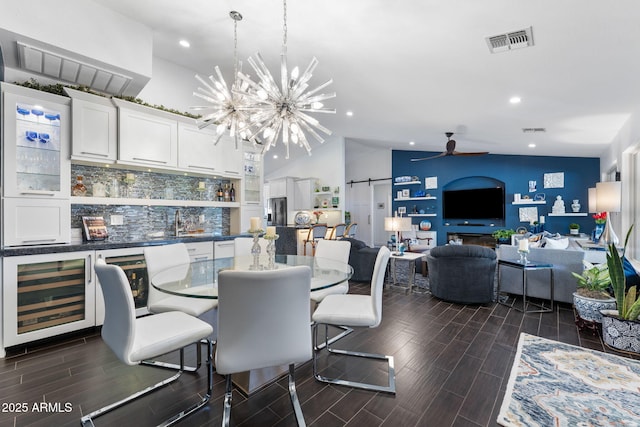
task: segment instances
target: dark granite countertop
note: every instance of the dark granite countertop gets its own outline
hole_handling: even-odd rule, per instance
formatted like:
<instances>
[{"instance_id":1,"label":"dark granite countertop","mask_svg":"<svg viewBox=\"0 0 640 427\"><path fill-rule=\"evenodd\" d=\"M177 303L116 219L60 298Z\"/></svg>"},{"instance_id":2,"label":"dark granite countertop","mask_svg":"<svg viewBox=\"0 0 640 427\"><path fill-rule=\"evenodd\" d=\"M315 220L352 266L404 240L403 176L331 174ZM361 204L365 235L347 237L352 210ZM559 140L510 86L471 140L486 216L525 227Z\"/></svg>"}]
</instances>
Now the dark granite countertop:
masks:
<instances>
[{"instance_id":1,"label":"dark granite countertop","mask_svg":"<svg viewBox=\"0 0 640 427\"><path fill-rule=\"evenodd\" d=\"M131 241L114 241L109 239L101 241L93 241L74 244L28 246L4 248L0 252L3 257L42 254L73 252L91 250L102 250L152 246L181 242L187 243L194 242L210 242L231 240L241 236L247 237L249 234L241 234L237 235L224 236L216 235L205 235L176 237L166 236L162 238Z\"/></svg>"}]
</instances>

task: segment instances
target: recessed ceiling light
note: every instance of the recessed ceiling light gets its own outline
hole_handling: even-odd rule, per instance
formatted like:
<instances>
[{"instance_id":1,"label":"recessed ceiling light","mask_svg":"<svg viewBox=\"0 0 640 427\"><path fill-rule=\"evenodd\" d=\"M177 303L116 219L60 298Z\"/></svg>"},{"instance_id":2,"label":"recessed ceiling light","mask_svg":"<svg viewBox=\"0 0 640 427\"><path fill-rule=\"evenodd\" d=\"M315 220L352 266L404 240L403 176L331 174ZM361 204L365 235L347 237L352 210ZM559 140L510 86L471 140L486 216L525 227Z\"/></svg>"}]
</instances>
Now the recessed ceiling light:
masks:
<instances>
[{"instance_id":1,"label":"recessed ceiling light","mask_svg":"<svg viewBox=\"0 0 640 427\"><path fill-rule=\"evenodd\" d=\"M348 111L347 110L346 115L351 117L352 115L353 117L353 111Z\"/></svg>"},{"instance_id":2,"label":"recessed ceiling light","mask_svg":"<svg viewBox=\"0 0 640 427\"><path fill-rule=\"evenodd\" d=\"M183 39L179 41L179 44L183 47L187 48L191 46L190 45L189 41Z\"/></svg>"},{"instance_id":3,"label":"recessed ceiling light","mask_svg":"<svg viewBox=\"0 0 640 427\"><path fill-rule=\"evenodd\" d=\"M536 144L535 143L532 143L528 144L528 147L531 148L535 148L536 146Z\"/></svg>"},{"instance_id":4,"label":"recessed ceiling light","mask_svg":"<svg viewBox=\"0 0 640 427\"><path fill-rule=\"evenodd\" d=\"M277 159L278 157L278 155L274 154L273 157L273 159Z\"/></svg>"},{"instance_id":5,"label":"recessed ceiling light","mask_svg":"<svg viewBox=\"0 0 640 427\"><path fill-rule=\"evenodd\" d=\"M411 141L410 140L409 145L413 145L411 146L415 145L415 141Z\"/></svg>"},{"instance_id":6,"label":"recessed ceiling light","mask_svg":"<svg viewBox=\"0 0 640 427\"><path fill-rule=\"evenodd\" d=\"M510 98L509 101L511 104L517 104L521 102L521 98L517 96L514 96Z\"/></svg>"}]
</instances>

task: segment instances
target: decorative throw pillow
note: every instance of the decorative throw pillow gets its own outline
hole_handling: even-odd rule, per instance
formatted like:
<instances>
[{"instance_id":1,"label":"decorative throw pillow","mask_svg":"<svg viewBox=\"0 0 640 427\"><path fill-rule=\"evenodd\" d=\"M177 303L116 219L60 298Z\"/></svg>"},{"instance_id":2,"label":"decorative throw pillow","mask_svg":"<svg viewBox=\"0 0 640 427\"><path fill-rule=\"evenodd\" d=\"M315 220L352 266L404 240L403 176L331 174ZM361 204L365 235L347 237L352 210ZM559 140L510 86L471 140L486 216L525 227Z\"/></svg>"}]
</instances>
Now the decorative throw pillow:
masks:
<instances>
[{"instance_id":1,"label":"decorative throw pillow","mask_svg":"<svg viewBox=\"0 0 640 427\"><path fill-rule=\"evenodd\" d=\"M556 249L566 249L569 245L569 239L567 238L554 239L550 238L544 238L544 246L545 248Z\"/></svg>"}]
</instances>

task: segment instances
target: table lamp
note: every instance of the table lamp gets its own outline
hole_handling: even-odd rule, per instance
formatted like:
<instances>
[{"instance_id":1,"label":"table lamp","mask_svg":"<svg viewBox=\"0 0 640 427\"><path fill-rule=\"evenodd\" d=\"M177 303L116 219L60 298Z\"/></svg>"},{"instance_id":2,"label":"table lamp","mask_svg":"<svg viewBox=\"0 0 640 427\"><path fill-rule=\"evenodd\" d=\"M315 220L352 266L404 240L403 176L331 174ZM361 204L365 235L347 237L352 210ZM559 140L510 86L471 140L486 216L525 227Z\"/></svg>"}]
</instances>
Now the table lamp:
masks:
<instances>
[{"instance_id":1,"label":"table lamp","mask_svg":"<svg viewBox=\"0 0 640 427\"><path fill-rule=\"evenodd\" d=\"M613 229L610 212L621 212L621 182L617 181L608 181L606 182L600 182L596 183L596 210L599 212L607 212L605 228L599 240L599 244L607 246L611 244L617 245L619 240Z\"/></svg>"},{"instance_id":2,"label":"table lamp","mask_svg":"<svg viewBox=\"0 0 640 427\"><path fill-rule=\"evenodd\" d=\"M411 231L412 229L411 218L407 217L399 217L395 216L393 217L385 217L385 221L384 225L385 227L385 231L395 232L396 242L396 251L393 255L400 255L399 247L400 243L399 238L399 232L404 231Z\"/></svg>"}]
</instances>

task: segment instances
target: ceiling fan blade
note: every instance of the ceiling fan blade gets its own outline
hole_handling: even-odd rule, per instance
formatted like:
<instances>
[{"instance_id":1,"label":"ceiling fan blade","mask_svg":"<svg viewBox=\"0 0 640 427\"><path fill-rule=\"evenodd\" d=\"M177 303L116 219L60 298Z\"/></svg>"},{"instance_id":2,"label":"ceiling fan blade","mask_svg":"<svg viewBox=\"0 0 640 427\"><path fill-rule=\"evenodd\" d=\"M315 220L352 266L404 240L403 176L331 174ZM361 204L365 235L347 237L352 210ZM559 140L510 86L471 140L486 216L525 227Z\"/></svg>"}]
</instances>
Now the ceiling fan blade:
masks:
<instances>
[{"instance_id":1,"label":"ceiling fan blade","mask_svg":"<svg viewBox=\"0 0 640 427\"><path fill-rule=\"evenodd\" d=\"M461 152L455 151L454 150L453 155L458 156L477 156L486 155L490 153L488 152Z\"/></svg>"},{"instance_id":2,"label":"ceiling fan blade","mask_svg":"<svg viewBox=\"0 0 640 427\"><path fill-rule=\"evenodd\" d=\"M417 158L411 159L412 162L426 160L433 159L446 156L449 155L447 152L443 152L439 154L434 156L423 158Z\"/></svg>"}]
</instances>

